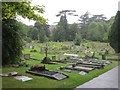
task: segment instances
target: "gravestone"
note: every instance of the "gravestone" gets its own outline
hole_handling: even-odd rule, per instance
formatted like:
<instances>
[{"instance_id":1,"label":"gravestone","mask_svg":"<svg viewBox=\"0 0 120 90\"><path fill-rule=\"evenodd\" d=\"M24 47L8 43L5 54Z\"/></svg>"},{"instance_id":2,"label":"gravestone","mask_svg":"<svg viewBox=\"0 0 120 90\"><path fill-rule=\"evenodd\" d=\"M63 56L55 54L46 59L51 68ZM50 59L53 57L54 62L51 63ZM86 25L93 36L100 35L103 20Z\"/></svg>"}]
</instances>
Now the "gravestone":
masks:
<instances>
[{"instance_id":1,"label":"gravestone","mask_svg":"<svg viewBox=\"0 0 120 90\"><path fill-rule=\"evenodd\" d=\"M40 49L40 53L43 54L44 52L44 47L41 47Z\"/></svg>"},{"instance_id":2,"label":"gravestone","mask_svg":"<svg viewBox=\"0 0 120 90\"><path fill-rule=\"evenodd\" d=\"M106 55L105 54L103 55L102 53L102 60L106 60Z\"/></svg>"},{"instance_id":3,"label":"gravestone","mask_svg":"<svg viewBox=\"0 0 120 90\"><path fill-rule=\"evenodd\" d=\"M45 66L41 66L37 65L36 66L32 66L29 70L26 71L26 73L35 74L36 75L45 76L51 78L53 78L57 80L61 80L67 78L68 78L68 76L62 73L57 72L53 71L51 71L45 68Z\"/></svg>"},{"instance_id":4,"label":"gravestone","mask_svg":"<svg viewBox=\"0 0 120 90\"><path fill-rule=\"evenodd\" d=\"M63 60L63 53L59 53L59 60Z\"/></svg>"},{"instance_id":5,"label":"gravestone","mask_svg":"<svg viewBox=\"0 0 120 90\"><path fill-rule=\"evenodd\" d=\"M29 60L30 58L30 54L24 54L23 57L24 55L24 59Z\"/></svg>"},{"instance_id":6,"label":"gravestone","mask_svg":"<svg viewBox=\"0 0 120 90\"><path fill-rule=\"evenodd\" d=\"M52 56L52 60L56 60L56 56Z\"/></svg>"}]
</instances>

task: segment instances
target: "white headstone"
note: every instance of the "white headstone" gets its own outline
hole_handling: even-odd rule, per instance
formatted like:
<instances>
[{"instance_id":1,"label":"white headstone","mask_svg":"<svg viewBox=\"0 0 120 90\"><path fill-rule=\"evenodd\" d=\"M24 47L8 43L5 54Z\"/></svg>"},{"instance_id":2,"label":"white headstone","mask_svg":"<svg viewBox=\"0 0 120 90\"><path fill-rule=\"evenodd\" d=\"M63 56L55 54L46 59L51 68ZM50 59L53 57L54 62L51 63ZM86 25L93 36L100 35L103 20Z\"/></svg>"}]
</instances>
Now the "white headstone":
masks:
<instances>
[{"instance_id":1,"label":"white headstone","mask_svg":"<svg viewBox=\"0 0 120 90\"><path fill-rule=\"evenodd\" d=\"M32 49L32 46L30 46L30 49Z\"/></svg>"}]
</instances>

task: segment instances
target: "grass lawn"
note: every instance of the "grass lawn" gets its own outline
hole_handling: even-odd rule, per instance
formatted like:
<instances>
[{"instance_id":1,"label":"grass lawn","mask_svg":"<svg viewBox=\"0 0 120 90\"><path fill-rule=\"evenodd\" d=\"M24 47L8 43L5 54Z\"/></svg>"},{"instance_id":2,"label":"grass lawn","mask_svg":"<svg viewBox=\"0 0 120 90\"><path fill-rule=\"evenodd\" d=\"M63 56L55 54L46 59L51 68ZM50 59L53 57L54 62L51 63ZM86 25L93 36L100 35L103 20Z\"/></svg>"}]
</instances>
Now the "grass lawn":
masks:
<instances>
[{"instance_id":1,"label":"grass lawn","mask_svg":"<svg viewBox=\"0 0 120 90\"><path fill-rule=\"evenodd\" d=\"M29 48L24 48L23 53L26 54L31 54L29 55L33 58L39 59L39 61L26 60L26 64L27 62L29 65L29 67L22 67L18 68L8 67L3 67L2 70L3 73L7 72L11 72L15 71L19 73L20 74L33 78L33 80L25 82L19 81L15 79L12 77L2 77L2 87L5 88L74 88L102 74L110 70L118 65L118 62L116 61L112 61L112 63L104 68L105 69L96 69L92 71L91 70L88 74L84 75L83 75L72 73L59 71L61 72L68 75L70 77L60 81L52 79L42 76L37 76L29 74L25 72L27 70L32 66L36 64L45 65L40 63L41 61L45 56L45 54L44 53L40 53L40 48L46 45L45 43L41 44L35 44L37 45L33 48L38 51L36 52L30 52L31 49ZM84 47L80 48L80 46L75 46L74 50L72 52L68 47L73 43L69 42L63 42L65 43L57 42L49 42L48 44L50 49L48 51L48 57L52 58L53 55L55 55L57 60L59 60L59 53L61 52L65 53L69 53L78 54L79 58L80 57L86 56L84 54L85 47L88 46L93 50L90 51L96 51L95 57L98 57L101 61L101 55L100 57L99 52L101 52L101 49L108 48L109 48L110 51L108 56L106 57L109 58L117 58L117 56L112 57L114 56L112 54L114 53L112 48L108 45L106 43L96 42L82 42L82 45L84 45ZM63 64L59 63L54 65L46 64L45 63L46 68L50 69L48 70L53 70L61 66L65 66L71 63ZM78 51L80 52L75 52ZM66 48L67 46L67 50Z\"/></svg>"},{"instance_id":2,"label":"grass lawn","mask_svg":"<svg viewBox=\"0 0 120 90\"><path fill-rule=\"evenodd\" d=\"M42 76L37 76L26 73L25 72L29 67L14 68L12 67L6 67L1 70L4 72L9 72L14 71L18 72L23 75L29 76L29 77L33 78L33 80L25 82L19 81L15 79L12 77L3 77L2 80L3 80L2 83L3 88L73 88L77 87L77 86L82 84L98 76L103 73L104 73L109 70L115 67L115 65L116 67L118 63L116 61L112 61L114 62L109 65L104 67L106 68L102 69L96 69L92 71L85 75L81 75L67 72L62 72L64 73L70 76L68 77L70 78L67 78L63 80L59 81L52 79ZM54 70L56 68L60 66L65 66L69 64L70 63L64 64L59 63L59 64L54 65L50 65L46 64L45 66L50 70ZM33 65L37 64L44 65L42 64L38 61L27 61L27 62L30 66Z\"/></svg>"}]
</instances>

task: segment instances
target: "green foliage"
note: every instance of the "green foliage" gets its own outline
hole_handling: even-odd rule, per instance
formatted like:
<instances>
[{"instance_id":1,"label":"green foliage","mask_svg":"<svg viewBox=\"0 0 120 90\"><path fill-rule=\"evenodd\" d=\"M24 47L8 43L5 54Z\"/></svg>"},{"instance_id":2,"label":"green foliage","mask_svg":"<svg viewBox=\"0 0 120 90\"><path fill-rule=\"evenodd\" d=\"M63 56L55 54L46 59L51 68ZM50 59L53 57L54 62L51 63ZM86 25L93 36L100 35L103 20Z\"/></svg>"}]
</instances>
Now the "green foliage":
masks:
<instances>
[{"instance_id":1,"label":"green foliage","mask_svg":"<svg viewBox=\"0 0 120 90\"><path fill-rule=\"evenodd\" d=\"M3 45L2 43L3 53L4 53L2 58L3 60L2 64L4 65L8 64L15 63L15 62L20 60L20 58L22 51L21 52L22 48L22 43L23 45L21 37L26 33L25 31L21 32L22 28L23 30L24 24L22 27L22 24L17 22L16 20L15 20L18 15L24 17L22 18L27 18L33 20L35 20L41 23L45 23L46 20L41 16L39 14L44 12L43 7L41 6L31 6L31 2L28 0L23 0L27 2L2 2L2 21L3 29L2 27L3 31ZM38 12L38 14L35 13Z\"/></svg>"},{"instance_id":2,"label":"green foliage","mask_svg":"<svg viewBox=\"0 0 120 90\"><path fill-rule=\"evenodd\" d=\"M80 43L82 40L80 33L76 33L76 36L74 42L75 45L80 45Z\"/></svg>"},{"instance_id":3,"label":"green foliage","mask_svg":"<svg viewBox=\"0 0 120 90\"><path fill-rule=\"evenodd\" d=\"M106 18L103 14L99 15L94 15L91 17L89 17L89 13L87 11L85 14L80 17L79 21L81 21L80 24L81 27L80 32L83 39L86 39L96 41L102 41L107 42L108 40L107 36L110 29L111 24L113 21L114 17L111 17L110 20L106 20Z\"/></svg>"},{"instance_id":4,"label":"green foliage","mask_svg":"<svg viewBox=\"0 0 120 90\"><path fill-rule=\"evenodd\" d=\"M2 2L2 19L8 19L15 18L17 14L18 15L19 15L23 17L23 18L27 18L33 20L40 21L38 22L44 23L46 21L43 17L38 14L34 13L36 12L40 13L44 13L43 6L38 6L40 5L35 6L31 6L31 2L28 0L23 0L26 2Z\"/></svg>"},{"instance_id":5,"label":"green foliage","mask_svg":"<svg viewBox=\"0 0 120 90\"><path fill-rule=\"evenodd\" d=\"M83 15L81 15L79 20L80 22L81 30L80 31L82 32L80 32L83 39L86 39L86 34L89 23L89 13L87 12Z\"/></svg>"},{"instance_id":6,"label":"green foliage","mask_svg":"<svg viewBox=\"0 0 120 90\"><path fill-rule=\"evenodd\" d=\"M2 39L3 37L2 44L2 54L3 52L2 57L2 63L3 65L12 63L16 63L15 62L20 60L20 56L22 52L21 53L22 47L22 41L20 33L21 33L21 27L20 29L19 24L16 20L10 19L6 19L8 20L2 20L2 28L3 26L2 31L2 37L3 35Z\"/></svg>"},{"instance_id":7,"label":"green foliage","mask_svg":"<svg viewBox=\"0 0 120 90\"><path fill-rule=\"evenodd\" d=\"M91 22L89 26L88 29L89 27L87 34L88 35L86 35L88 40L99 41L101 41L102 37L100 33L99 26L96 22L92 22L92 24Z\"/></svg>"},{"instance_id":8,"label":"green foliage","mask_svg":"<svg viewBox=\"0 0 120 90\"><path fill-rule=\"evenodd\" d=\"M31 38L33 40L38 40L38 29L34 27L32 27L28 30L27 35L27 36Z\"/></svg>"},{"instance_id":9,"label":"green foliage","mask_svg":"<svg viewBox=\"0 0 120 90\"><path fill-rule=\"evenodd\" d=\"M73 41L75 39L76 35L76 34L79 30L79 28L77 24L74 23L69 25L69 30L67 34L68 40L69 41Z\"/></svg>"},{"instance_id":10,"label":"green foliage","mask_svg":"<svg viewBox=\"0 0 120 90\"><path fill-rule=\"evenodd\" d=\"M61 41L59 42L65 41L65 31L62 26L56 25L58 26L54 29L53 36L53 41Z\"/></svg>"},{"instance_id":11,"label":"green foliage","mask_svg":"<svg viewBox=\"0 0 120 90\"><path fill-rule=\"evenodd\" d=\"M21 33L22 31L21 36L24 41L30 42L30 38L27 37L27 32L29 31L30 27L31 26L26 26L28 25L21 23L23 22L18 22L19 24L20 29L21 27Z\"/></svg>"},{"instance_id":12,"label":"green foliage","mask_svg":"<svg viewBox=\"0 0 120 90\"><path fill-rule=\"evenodd\" d=\"M56 41L73 41L75 39L75 35L77 32L78 30L79 32L79 28L78 25L74 23L75 24L70 24L70 26L67 22L67 19L63 16L61 16L60 21L54 30L53 35L53 40Z\"/></svg>"},{"instance_id":13,"label":"green foliage","mask_svg":"<svg viewBox=\"0 0 120 90\"><path fill-rule=\"evenodd\" d=\"M50 33L48 29L48 25L46 24L41 24L38 22L36 22L34 26L34 28L37 28L38 33L37 31L38 36L37 34L38 38L39 41L38 42L42 43L48 40L48 38L50 35ZM33 33L32 32L32 34L33 34Z\"/></svg>"},{"instance_id":14,"label":"green foliage","mask_svg":"<svg viewBox=\"0 0 120 90\"><path fill-rule=\"evenodd\" d=\"M119 49L120 45L120 38L119 40L120 35L119 30L120 32L120 11L118 11L115 17L115 20L111 28L111 31L109 33L109 37L108 35L109 41L109 42L111 46L115 51L116 53L120 53L120 47Z\"/></svg>"}]
</instances>

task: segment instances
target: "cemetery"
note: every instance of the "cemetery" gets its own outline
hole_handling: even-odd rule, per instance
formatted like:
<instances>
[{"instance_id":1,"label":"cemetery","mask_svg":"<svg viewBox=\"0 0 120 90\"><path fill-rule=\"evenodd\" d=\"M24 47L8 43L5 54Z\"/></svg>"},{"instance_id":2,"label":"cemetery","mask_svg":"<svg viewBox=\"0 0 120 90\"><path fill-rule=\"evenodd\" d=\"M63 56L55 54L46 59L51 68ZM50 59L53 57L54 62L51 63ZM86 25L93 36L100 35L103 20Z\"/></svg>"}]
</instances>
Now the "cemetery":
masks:
<instances>
[{"instance_id":1,"label":"cemetery","mask_svg":"<svg viewBox=\"0 0 120 90\"><path fill-rule=\"evenodd\" d=\"M8 87L13 87L13 86L12 84L17 83L22 85L26 87L26 85L21 83L18 81L16 80L22 80L27 83L28 83L33 86L34 88L34 84L30 84L30 82L42 83L42 85L36 86L35 87L47 87L43 84L46 82L51 83L51 85L46 86L49 87L47 88L51 87L52 84L53 86L54 87L60 87L62 84L62 87L68 87L73 88L83 83L90 80L111 69L117 66L117 62L113 60L107 60L112 57L111 56L113 52L111 47L107 46L106 43L89 42L87 42L87 44L90 48L91 44L92 43L96 43L96 47L93 49L91 49L91 52L96 50L97 48L97 52L95 52L94 57L90 57L93 56L93 53L87 52L87 54L83 51L85 51L85 47L81 49L78 48L80 47L78 46L74 46L74 50L69 47L66 51L66 48L65 50L61 47L61 43L63 46L66 45L70 46L68 45L72 42L49 42L41 44L38 44L34 45L34 49L29 47L25 47L23 51L22 59L21 63L23 62L27 64L27 68L26 66L18 67L19 68L14 67L10 67L10 69L5 68L3 69L3 73L12 72L17 72L21 74L23 76L16 76L15 79L10 76L9 75L9 79L11 82L3 82L3 86L7 84L8 84ZM97 47L101 45L104 47L111 49L111 53L110 51L109 54L106 55L106 60L102 60L102 55L98 54L101 53L105 54L99 50L101 49ZM37 52L31 52L31 50L37 50ZM3 80L5 79L7 80L8 78L7 78L3 76ZM56 44L57 48L55 50L54 47ZM86 45L86 42L81 43ZM78 49L80 50L78 51L80 52L76 52ZM14 86L15 87L17 87L18 86ZM46 44L47 44L47 48L46 45ZM72 80L74 79L75 81Z\"/></svg>"},{"instance_id":2,"label":"cemetery","mask_svg":"<svg viewBox=\"0 0 120 90\"><path fill-rule=\"evenodd\" d=\"M67 75L57 72L53 71L49 71L49 70L44 67L46 66L41 66L37 65L30 68L30 69L25 72L37 75L44 76L52 78L59 80L61 80L68 77Z\"/></svg>"},{"instance_id":3,"label":"cemetery","mask_svg":"<svg viewBox=\"0 0 120 90\"><path fill-rule=\"evenodd\" d=\"M74 90L78 87L95 80L96 81L92 83L94 87L99 81L103 89L105 85L113 87L110 80L115 78L109 76L113 75L117 70L118 65L119 67L120 55L120 39L117 39L120 35L118 32L120 24L120 10L117 11L116 16L114 10L110 6L114 5L117 6L117 2L113 3L112 2L91 1L86 4L85 0L81 1L79 0L73 1L75 0L69 0L69 2L66 0L62 1L62 0L30 0L22 0L22 2L12 1L12 0L7 2L3 0L1 4L1 30L0 34L1 54L0 77L1 84L3 90L6 89L29 89L58 89L60 88L61 90L66 89ZM105 76L101 79L98 78L103 75ZM94 2L94 7L90 8ZM101 13L102 9L104 9L104 13ZM111 12L112 9L113 11L111 14L107 11ZM95 12L99 12L96 15ZM108 85L106 81L110 83ZM105 6L108 2L107 7ZM102 3L102 8L100 7Z\"/></svg>"}]
</instances>

